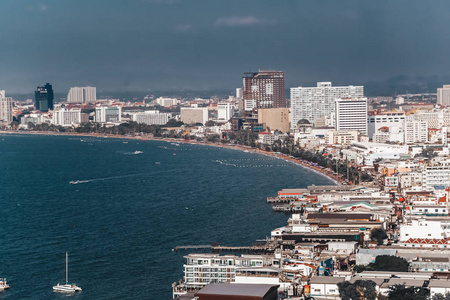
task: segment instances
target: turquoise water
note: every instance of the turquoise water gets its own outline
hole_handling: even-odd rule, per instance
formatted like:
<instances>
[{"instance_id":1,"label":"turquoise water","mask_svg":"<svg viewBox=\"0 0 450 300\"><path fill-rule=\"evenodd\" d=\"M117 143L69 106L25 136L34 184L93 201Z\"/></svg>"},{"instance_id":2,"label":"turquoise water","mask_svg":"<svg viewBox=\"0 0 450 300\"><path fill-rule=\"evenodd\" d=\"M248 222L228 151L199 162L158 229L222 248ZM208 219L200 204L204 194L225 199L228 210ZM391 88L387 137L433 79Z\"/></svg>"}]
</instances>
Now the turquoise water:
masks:
<instances>
[{"instance_id":1,"label":"turquoise water","mask_svg":"<svg viewBox=\"0 0 450 300\"><path fill-rule=\"evenodd\" d=\"M0 293L0 299L66 299L67 295L52 292L52 286L65 280L65 251L69 251L69 279L83 288L82 292L71 297L75 299L171 299L171 283L181 278L184 251L172 252L174 246L190 244L250 245L254 241L269 236L272 229L286 224L288 215L273 212L265 199L283 188L298 188L313 184L332 184L327 178L290 163L262 155L201 145L173 144L165 142L76 137L21 135L0 135L0 254L0 277L6 277L12 289ZM77 180L79 184L68 184Z\"/></svg>"}]
</instances>

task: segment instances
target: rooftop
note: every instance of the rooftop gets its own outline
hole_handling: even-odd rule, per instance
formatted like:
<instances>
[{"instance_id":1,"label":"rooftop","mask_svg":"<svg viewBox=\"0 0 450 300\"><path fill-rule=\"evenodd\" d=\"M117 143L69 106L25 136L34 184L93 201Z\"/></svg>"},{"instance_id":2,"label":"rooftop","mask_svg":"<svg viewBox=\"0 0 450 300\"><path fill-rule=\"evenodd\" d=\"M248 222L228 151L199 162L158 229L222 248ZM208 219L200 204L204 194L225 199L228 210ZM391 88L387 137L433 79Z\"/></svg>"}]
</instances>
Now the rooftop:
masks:
<instances>
[{"instance_id":1,"label":"rooftop","mask_svg":"<svg viewBox=\"0 0 450 300\"><path fill-rule=\"evenodd\" d=\"M271 290L279 287L279 285L259 284L236 284L227 283L223 284L210 284L203 287L200 291L195 294L195 296L208 295L217 295L240 296L258 296L263 297Z\"/></svg>"},{"instance_id":2,"label":"rooftop","mask_svg":"<svg viewBox=\"0 0 450 300\"><path fill-rule=\"evenodd\" d=\"M314 276L316 277L312 277L310 281L310 284L337 284L337 283L345 281L345 279L344 277L340 277L322 276Z\"/></svg>"}]
</instances>

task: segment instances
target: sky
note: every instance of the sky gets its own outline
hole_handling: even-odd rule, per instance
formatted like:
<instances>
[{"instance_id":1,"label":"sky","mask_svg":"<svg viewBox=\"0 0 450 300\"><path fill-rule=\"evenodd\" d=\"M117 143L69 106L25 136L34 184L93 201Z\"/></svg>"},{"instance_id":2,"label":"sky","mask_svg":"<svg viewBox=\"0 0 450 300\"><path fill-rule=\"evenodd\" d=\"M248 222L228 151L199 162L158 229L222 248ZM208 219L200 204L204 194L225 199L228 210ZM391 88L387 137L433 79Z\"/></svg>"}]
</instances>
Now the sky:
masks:
<instances>
[{"instance_id":1,"label":"sky","mask_svg":"<svg viewBox=\"0 0 450 300\"><path fill-rule=\"evenodd\" d=\"M319 81L332 81L334 85L364 84L371 93L403 92L407 90L432 91L439 85L450 81L450 0L376 0L228 0L224 1L204 0L0 0L0 89L5 89L7 93L32 93L37 86L50 82L56 92L67 93L71 86L96 86L99 92L131 91L214 90L233 90L242 85L243 72L262 70L281 70L286 72L286 87L310 86Z\"/></svg>"}]
</instances>

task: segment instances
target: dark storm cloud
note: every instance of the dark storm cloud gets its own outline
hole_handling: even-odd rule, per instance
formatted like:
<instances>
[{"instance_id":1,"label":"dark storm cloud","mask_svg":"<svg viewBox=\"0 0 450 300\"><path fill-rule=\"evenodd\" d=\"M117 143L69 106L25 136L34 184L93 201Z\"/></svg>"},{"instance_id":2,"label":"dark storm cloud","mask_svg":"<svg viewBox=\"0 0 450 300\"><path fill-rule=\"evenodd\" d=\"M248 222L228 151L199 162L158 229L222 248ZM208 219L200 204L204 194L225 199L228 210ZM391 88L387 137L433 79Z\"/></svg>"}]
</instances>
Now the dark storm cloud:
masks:
<instances>
[{"instance_id":1,"label":"dark storm cloud","mask_svg":"<svg viewBox=\"0 0 450 300\"><path fill-rule=\"evenodd\" d=\"M191 89L196 90L232 89L240 85L242 72L260 69L286 70L286 87L313 84L317 81L331 80L336 84L362 84L368 82L378 89L389 87L400 77L405 84L418 82L431 87L448 78L450 59L447 50L450 46L450 1L387 0L375 1L345 0L302 1L250 0L245 1L171 0L1 0L0 34L1 48L0 88L12 92L28 92L44 82L52 82L56 90L66 92L71 85L95 85L102 91Z\"/></svg>"}]
</instances>

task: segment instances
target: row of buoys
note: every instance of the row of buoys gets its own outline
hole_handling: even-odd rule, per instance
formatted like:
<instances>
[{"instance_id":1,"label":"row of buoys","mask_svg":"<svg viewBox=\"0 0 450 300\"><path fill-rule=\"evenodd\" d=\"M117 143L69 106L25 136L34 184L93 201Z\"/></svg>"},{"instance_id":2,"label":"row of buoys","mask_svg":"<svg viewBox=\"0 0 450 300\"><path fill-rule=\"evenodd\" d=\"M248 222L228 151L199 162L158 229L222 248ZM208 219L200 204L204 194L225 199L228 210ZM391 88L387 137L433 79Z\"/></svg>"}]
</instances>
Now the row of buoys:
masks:
<instances>
[{"instance_id":1,"label":"row of buoys","mask_svg":"<svg viewBox=\"0 0 450 300\"><path fill-rule=\"evenodd\" d=\"M269 159L263 158L261 159L227 159L229 160L225 159L224 159L220 161L254 161L269 160L276 160L274 159Z\"/></svg>"}]
</instances>

